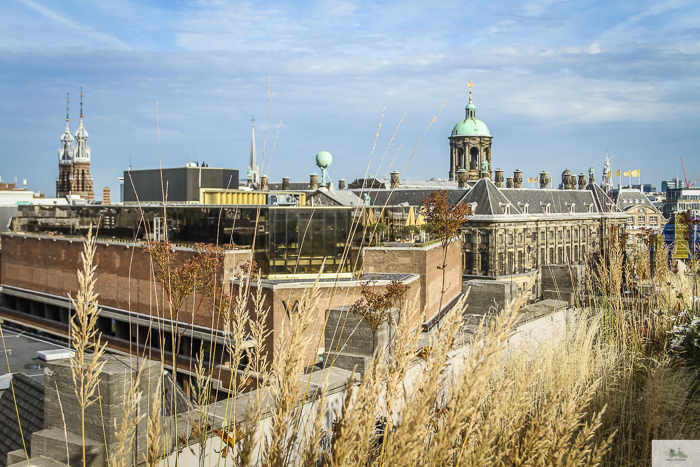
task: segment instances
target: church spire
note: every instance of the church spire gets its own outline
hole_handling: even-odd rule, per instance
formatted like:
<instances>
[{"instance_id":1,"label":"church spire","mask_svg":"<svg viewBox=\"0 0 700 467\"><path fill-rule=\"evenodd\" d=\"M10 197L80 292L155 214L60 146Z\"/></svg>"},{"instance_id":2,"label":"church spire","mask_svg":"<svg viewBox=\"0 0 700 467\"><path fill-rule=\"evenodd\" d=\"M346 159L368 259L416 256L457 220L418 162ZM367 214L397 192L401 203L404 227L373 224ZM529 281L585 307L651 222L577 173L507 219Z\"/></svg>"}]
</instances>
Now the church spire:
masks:
<instances>
[{"instance_id":1,"label":"church spire","mask_svg":"<svg viewBox=\"0 0 700 467\"><path fill-rule=\"evenodd\" d=\"M82 86L81 84L80 101L81 110L80 113L80 124L78 129L75 134L76 139L75 158L77 160L88 161L89 163L90 157L90 149L87 145L88 133L83 125L83 99Z\"/></svg>"},{"instance_id":2,"label":"church spire","mask_svg":"<svg viewBox=\"0 0 700 467\"><path fill-rule=\"evenodd\" d=\"M74 140L71 134L69 126L69 93L67 90L66 105L66 127L64 133L60 136L61 146L59 150L59 163L66 164L70 164L72 160L73 152L73 142Z\"/></svg>"}]
</instances>

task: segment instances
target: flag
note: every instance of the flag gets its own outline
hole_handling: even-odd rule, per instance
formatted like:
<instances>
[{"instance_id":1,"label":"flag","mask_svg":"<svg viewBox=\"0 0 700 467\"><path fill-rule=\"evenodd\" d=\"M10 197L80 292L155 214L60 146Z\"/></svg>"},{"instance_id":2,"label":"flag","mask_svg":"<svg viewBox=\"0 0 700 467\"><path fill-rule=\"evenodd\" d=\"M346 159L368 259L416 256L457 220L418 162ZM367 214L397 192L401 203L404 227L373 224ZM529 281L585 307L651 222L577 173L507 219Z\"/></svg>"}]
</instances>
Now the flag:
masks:
<instances>
[{"instance_id":1,"label":"flag","mask_svg":"<svg viewBox=\"0 0 700 467\"><path fill-rule=\"evenodd\" d=\"M612 171L608 171L607 174L606 174L609 179L612 175Z\"/></svg>"},{"instance_id":2,"label":"flag","mask_svg":"<svg viewBox=\"0 0 700 467\"><path fill-rule=\"evenodd\" d=\"M529 177L528 179L528 183L534 183L534 181L532 177Z\"/></svg>"},{"instance_id":3,"label":"flag","mask_svg":"<svg viewBox=\"0 0 700 467\"><path fill-rule=\"evenodd\" d=\"M637 169L631 172L631 176L634 177L639 177L640 171L641 170Z\"/></svg>"},{"instance_id":4,"label":"flag","mask_svg":"<svg viewBox=\"0 0 700 467\"><path fill-rule=\"evenodd\" d=\"M630 171L627 171L623 173L623 176L630 176L631 171L630 173Z\"/></svg>"},{"instance_id":5,"label":"flag","mask_svg":"<svg viewBox=\"0 0 700 467\"><path fill-rule=\"evenodd\" d=\"M621 173L620 169L617 169L615 175L616 176L620 176L620 171Z\"/></svg>"},{"instance_id":6,"label":"flag","mask_svg":"<svg viewBox=\"0 0 700 467\"><path fill-rule=\"evenodd\" d=\"M533 180L534 183L538 183L539 181L539 177L535 177Z\"/></svg>"}]
</instances>

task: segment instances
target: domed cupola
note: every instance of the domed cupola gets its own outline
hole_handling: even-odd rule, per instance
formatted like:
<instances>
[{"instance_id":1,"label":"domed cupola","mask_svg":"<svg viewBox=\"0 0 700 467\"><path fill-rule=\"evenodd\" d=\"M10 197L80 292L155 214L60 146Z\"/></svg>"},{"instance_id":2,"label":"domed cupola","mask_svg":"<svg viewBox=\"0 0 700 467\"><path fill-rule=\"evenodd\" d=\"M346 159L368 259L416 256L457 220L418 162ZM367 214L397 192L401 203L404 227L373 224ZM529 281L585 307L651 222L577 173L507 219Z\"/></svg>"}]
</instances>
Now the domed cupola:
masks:
<instances>
[{"instance_id":1,"label":"domed cupola","mask_svg":"<svg viewBox=\"0 0 700 467\"><path fill-rule=\"evenodd\" d=\"M465 119L458 122L454 127L449 138L451 149L450 180L455 180L457 170L462 169L468 170L468 180L476 180L480 178L481 161L487 161L489 177L492 171L491 166L491 135L488 126L482 121L476 118L476 108L472 99L472 91L473 83L469 80L469 101L465 109Z\"/></svg>"}]
</instances>

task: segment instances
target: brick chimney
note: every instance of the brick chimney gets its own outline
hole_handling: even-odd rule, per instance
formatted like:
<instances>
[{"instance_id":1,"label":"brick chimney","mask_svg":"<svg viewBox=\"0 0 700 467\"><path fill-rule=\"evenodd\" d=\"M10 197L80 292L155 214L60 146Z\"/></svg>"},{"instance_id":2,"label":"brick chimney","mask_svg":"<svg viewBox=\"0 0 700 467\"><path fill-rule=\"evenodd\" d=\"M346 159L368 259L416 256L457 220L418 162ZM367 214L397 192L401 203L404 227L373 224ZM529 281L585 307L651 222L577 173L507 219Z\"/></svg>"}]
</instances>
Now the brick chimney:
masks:
<instances>
[{"instance_id":1,"label":"brick chimney","mask_svg":"<svg viewBox=\"0 0 700 467\"><path fill-rule=\"evenodd\" d=\"M282 180L282 190L289 190L290 188L290 181L289 177L283 177Z\"/></svg>"},{"instance_id":2,"label":"brick chimney","mask_svg":"<svg viewBox=\"0 0 700 467\"><path fill-rule=\"evenodd\" d=\"M310 190L317 190L319 186L318 185L318 176L316 173L312 173L311 175L310 173L310 185L309 183Z\"/></svg>"},{"instance_id":3,"label":"brick chimney","mask_svg":"<svg viewBox=\"0 0 700 467\"><path fill-rule=\"evenodd\" d=\"M342 190L342 189L346 189L346 183L345 179L342 179L342 178L338 180L338 188Z\"/></svg>"}]
</instances>

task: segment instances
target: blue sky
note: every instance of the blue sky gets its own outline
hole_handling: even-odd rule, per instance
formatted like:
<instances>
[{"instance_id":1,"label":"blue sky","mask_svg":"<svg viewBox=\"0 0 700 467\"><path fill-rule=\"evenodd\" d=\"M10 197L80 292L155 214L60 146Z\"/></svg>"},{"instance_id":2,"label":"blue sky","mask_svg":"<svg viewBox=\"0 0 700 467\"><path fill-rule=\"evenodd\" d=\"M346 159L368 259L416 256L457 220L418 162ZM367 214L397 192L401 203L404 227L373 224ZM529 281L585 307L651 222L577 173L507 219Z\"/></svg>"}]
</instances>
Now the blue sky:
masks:
<instances>
[{"instance_id":1,"label":"blue sky","mask_svg":"<svg viewBox=\"0 0 700 467\"><path fill-rule=\"evenodd\" d=\"M158 167L159 149L155 102L159 102L160 148L163 167L179 166L192 159L246 171L250 148L250 118L255 113L257 149L272 182L287 176L303 182L315 171L314 155L323 149L333 153L332 177L349 179L399 169L408 180L448 176L449 131L464 116L469 80L473 80L477 116L488 125L493 136L493 164L509 173L519 167L527 178L546 168L556 181L565 168L579 174L593 165L599 181L606 149L615 155L613 169L641 169L642 181L655 183L682 174L680 156L684 158L689 179L700 178L700 4L696 1L571 2L551 0L535 2L407 2L281 2L80 0L6 0L0 4L0 173L5 181L28 179L29 188L54 196L59 138L65 127L65 92L71 91L71 131L78 129L80 84L84 86L84 121L92 151L92 170L98 200L105 185L117 190L117 179L131 162L134 169ZM445 100L449 99L418 148L419 140ZM269 76L272 95L265 139ZM383 112L383 121L373 156L372 149Z\"/></svg>"}]
</instances>

